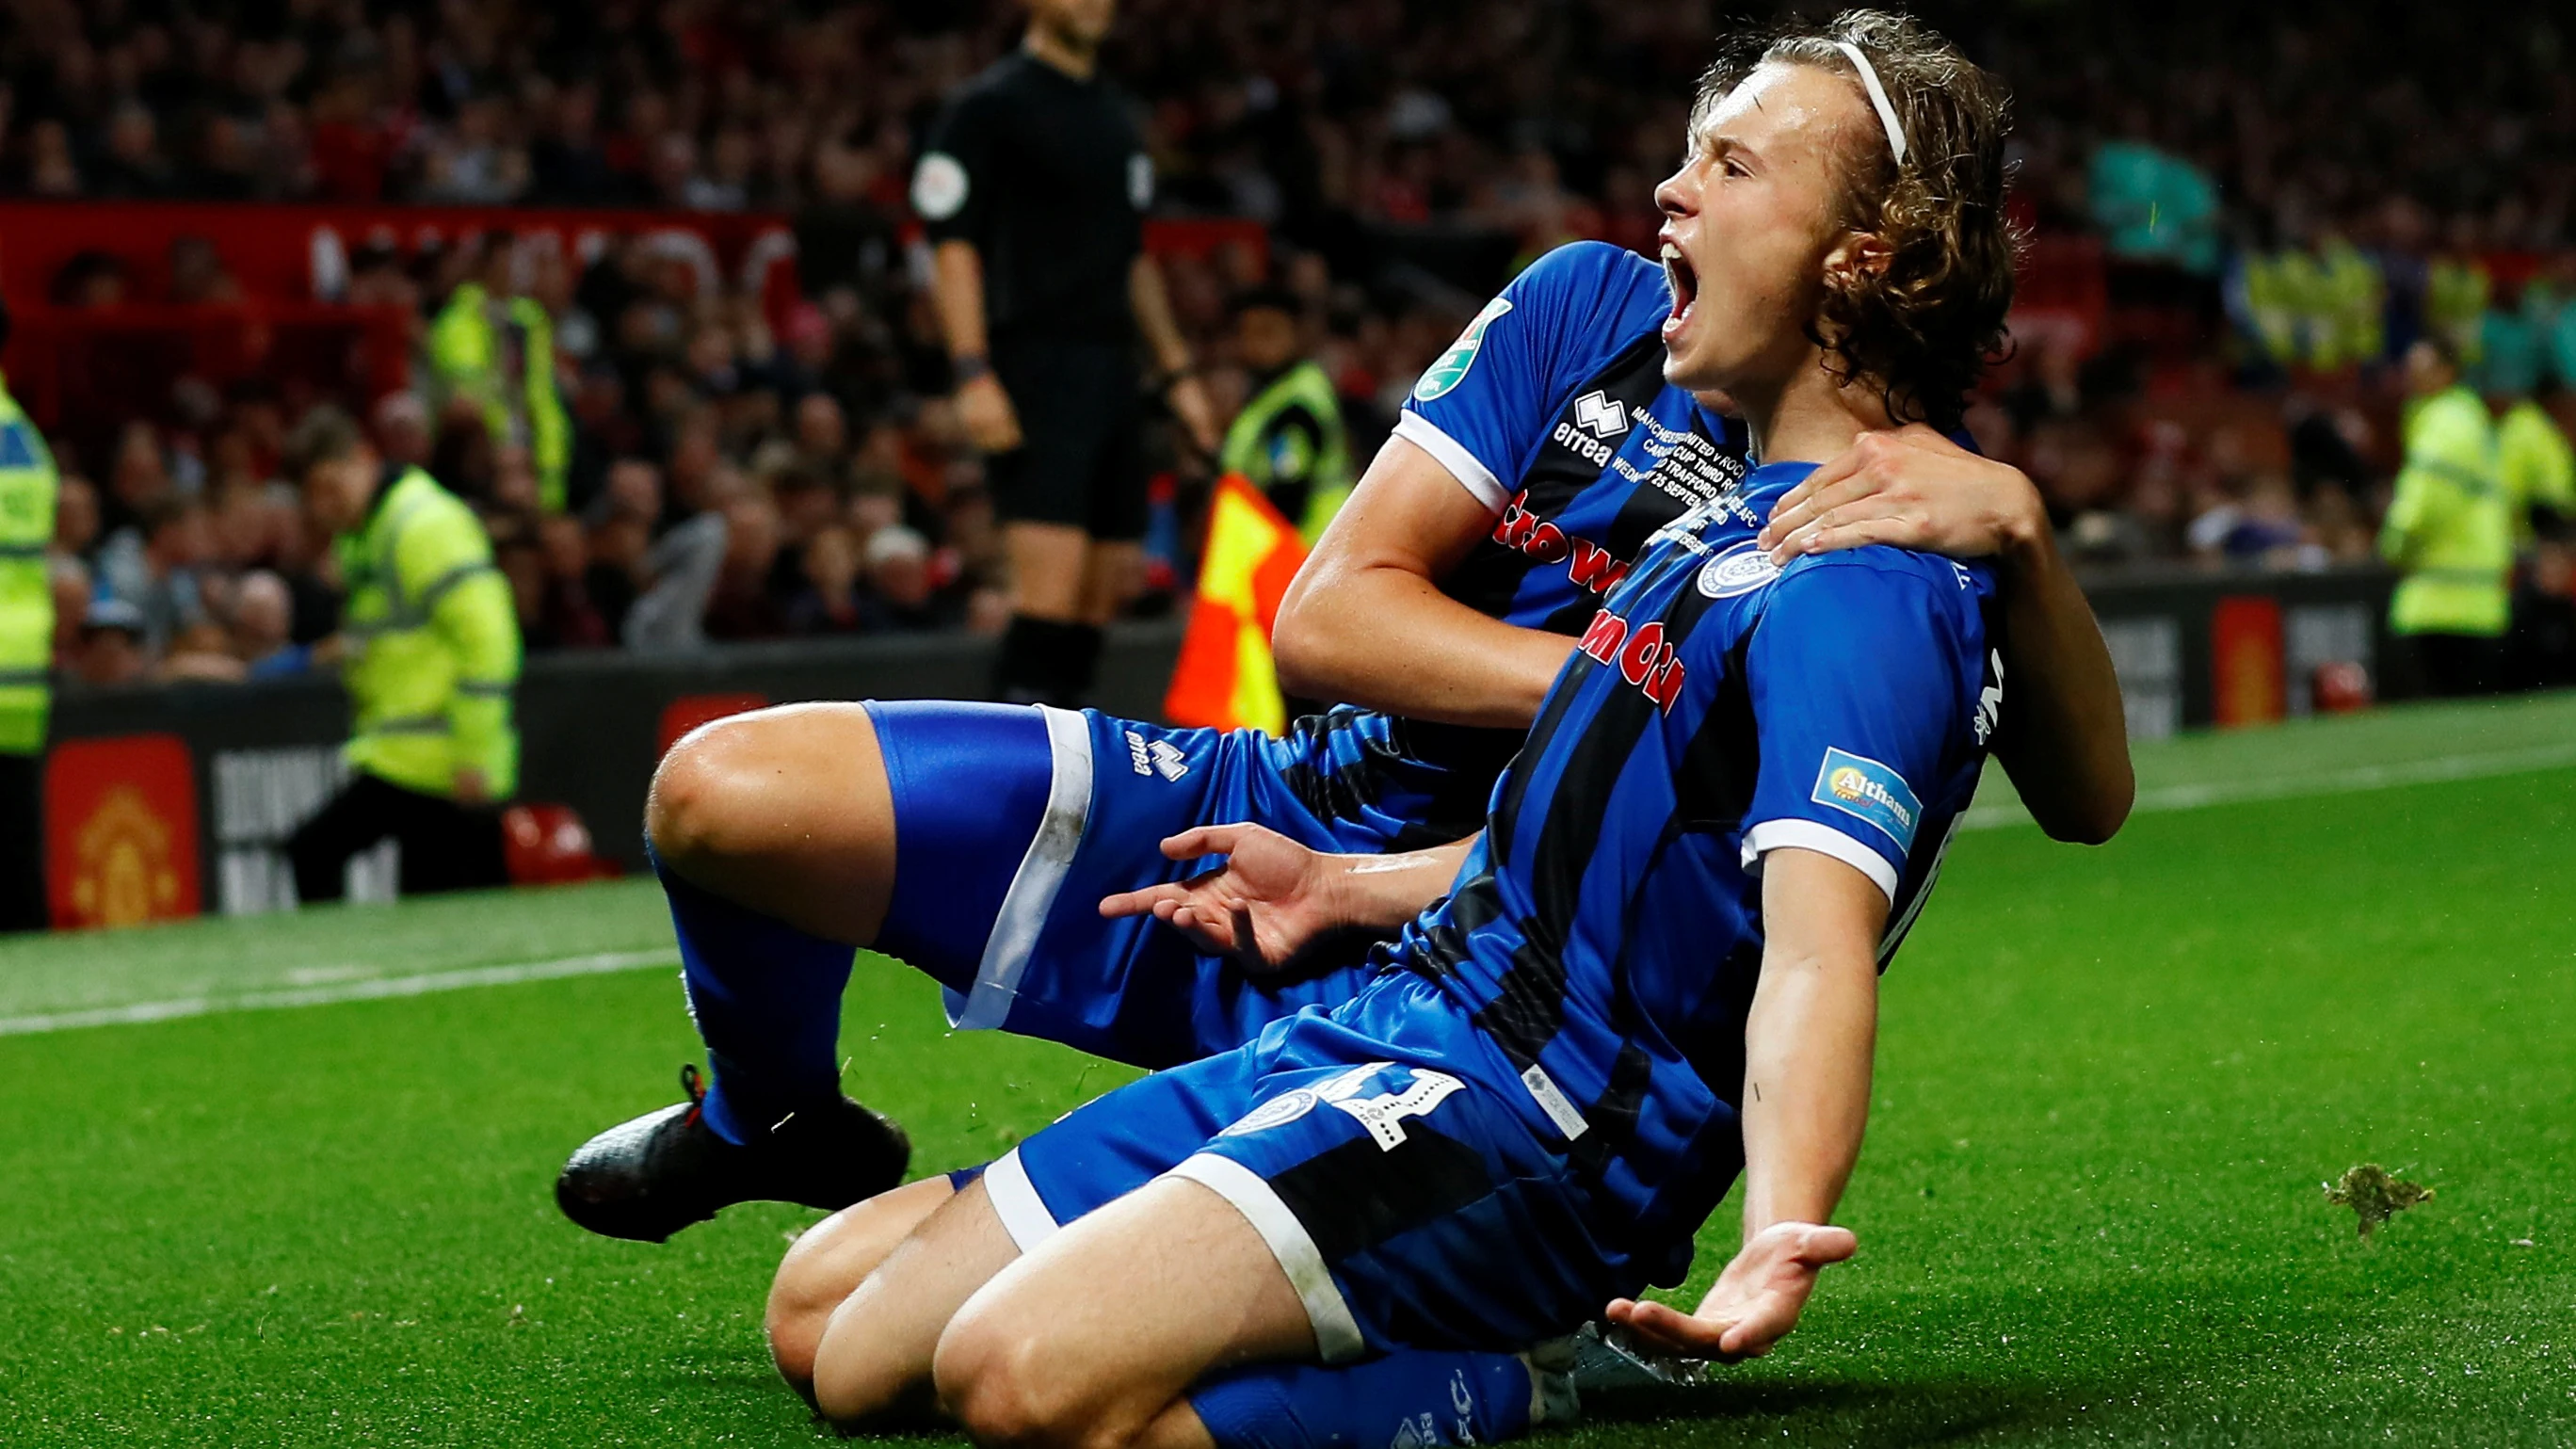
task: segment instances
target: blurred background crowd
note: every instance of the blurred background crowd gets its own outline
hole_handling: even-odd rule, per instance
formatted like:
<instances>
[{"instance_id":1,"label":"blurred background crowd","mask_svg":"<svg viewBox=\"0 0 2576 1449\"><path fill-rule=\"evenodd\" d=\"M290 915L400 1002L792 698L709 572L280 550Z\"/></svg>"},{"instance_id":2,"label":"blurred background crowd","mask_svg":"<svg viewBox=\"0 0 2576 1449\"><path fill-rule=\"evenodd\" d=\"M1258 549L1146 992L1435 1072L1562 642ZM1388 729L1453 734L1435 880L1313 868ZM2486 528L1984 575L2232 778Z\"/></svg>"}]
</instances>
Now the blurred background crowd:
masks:
<instances>
[{"instance_id":1,"label":"blurred background crowd","mask_svg":"<svg viewBox=\"0 0 2576 1449\"><path fill-rule=\"evenodd\" d=\"M414 385L373 403L371 427L388 456L420 462L486 515L531 649L667 648L815 634L1000 627L997 548L980 462L957 426L907 187L917 142L942 97L1017 39L1020 13L997 0L814 5L787 0L604 0L576 7L486 0L13 0L0 10L0 194L16 198L396 202L774 213L796 242L785 289L642 235L615 236L591 256L495 231L434 246L365 237L315 280L324 297L401 309ZM2073 549L2090 564L2315 567L2368 559L2400 456L2408 348L2433 336L2498 412L2530 399L2565 424L2576 367L2576 83L2565 25L2542 6L2494 6L2472 27L2434 8L2360 5L2298 16L2185 0L2145 15L2034 3L1919 7L2017 91L2017 203L2034 239L2014 348L1969 421L1979 443L2038 479ZM1164 257L1175 307L1225 412L1248 395L1229 304L1257 286L1294 300L1305 346L1339 391L1355 457L1367 459L1417 373L1517 264L1575 237L1651 249L1654 182L1671 167L1718 16L1696 0L1128 0L1104 65L1137 101L1157 170L1157 215L1249 219L1262 241ZM290 386L185 379L114 425L58 440L65 477L54 567L63 660L89 680L245 677L305 668L335 622L335 564L274 475L281 439L311 397ZM182 238L149 275L105 253L73 258L46 282L51 307L222 306L240 292L219 231ZM1169 602L1202 460L1166 434L1148 609ZM2570 589L2553 528L2530 541L2542 585Z\"/></svg>"}]
</instances>

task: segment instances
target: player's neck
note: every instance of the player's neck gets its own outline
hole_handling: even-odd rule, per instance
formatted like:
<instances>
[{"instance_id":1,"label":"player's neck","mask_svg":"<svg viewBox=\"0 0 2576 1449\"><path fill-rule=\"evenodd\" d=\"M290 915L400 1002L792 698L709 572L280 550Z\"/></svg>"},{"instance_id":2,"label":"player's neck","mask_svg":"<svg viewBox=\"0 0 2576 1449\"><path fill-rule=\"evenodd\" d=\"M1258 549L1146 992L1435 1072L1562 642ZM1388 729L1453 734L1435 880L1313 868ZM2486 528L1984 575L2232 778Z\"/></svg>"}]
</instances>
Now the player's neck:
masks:
<instances>
[{"instance_id":1,"label":"player's neck","mask_svg":"<svg viewBox=\"0 0 2576 1449\"><path fill-rule=\"evenodd\" d=\"M1867 385L1845 386L1818 361L1800 370L1775 391L1739 385L1729 389L1746 422L1756 459L1765 464L1796 461L1821 463L1849 449L1865 431L1893 427L1879 390Z\"/></svg>"},{"instance_id":2,"label":"player's neck","mask_svg":"<svg viewBox=\"0 0 2576 1449\"><path fill-rule=\"evenodd\" d=\"M1041 23L1031 24L1024 37L1023 50L1031 56L1077 80L1089 81L1096 72L1098 55L1096 46Z\"/></svg>"}]
</instances>

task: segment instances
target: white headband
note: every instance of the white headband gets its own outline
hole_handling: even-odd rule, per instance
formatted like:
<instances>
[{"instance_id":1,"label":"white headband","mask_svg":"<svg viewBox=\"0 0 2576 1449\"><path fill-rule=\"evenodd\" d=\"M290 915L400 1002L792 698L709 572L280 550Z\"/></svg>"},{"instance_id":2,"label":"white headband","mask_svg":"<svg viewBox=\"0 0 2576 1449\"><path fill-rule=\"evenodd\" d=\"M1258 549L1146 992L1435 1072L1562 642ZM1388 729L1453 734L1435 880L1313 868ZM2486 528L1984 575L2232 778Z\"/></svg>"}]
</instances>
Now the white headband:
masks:
<instances>
[{"instance_id":1,"label":"white headband","mask_svg":"<svg viewBox=\"0 0 2576 1449\"><path fill-rule=\"evenodd\" d=\"M1903 130L1896 112L1874 68L1860 49L1852 43L1837 41L1836 46L1852 62L1881 121L1894 157L1900 166L1905 162L1908 149Z\"/></svg>"}]
</instances>

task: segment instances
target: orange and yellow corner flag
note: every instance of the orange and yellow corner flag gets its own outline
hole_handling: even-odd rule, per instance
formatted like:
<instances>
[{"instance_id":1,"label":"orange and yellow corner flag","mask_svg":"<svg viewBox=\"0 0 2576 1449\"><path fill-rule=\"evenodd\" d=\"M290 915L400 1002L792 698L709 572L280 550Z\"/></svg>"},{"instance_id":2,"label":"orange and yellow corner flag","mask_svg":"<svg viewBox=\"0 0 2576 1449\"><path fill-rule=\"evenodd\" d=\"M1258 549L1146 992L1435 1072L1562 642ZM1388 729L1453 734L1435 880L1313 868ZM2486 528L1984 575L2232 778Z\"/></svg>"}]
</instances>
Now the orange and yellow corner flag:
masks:
<instances>
[{"instance_id":1,"label":"orange and yellow corner flag","mask_svg":"<svg viewBox=\"0 0 2576 1449\"><path fill-rule=\"evenodd\" d=\"M1211 502L1196 598L1165 704L1165 714L1176 724L1227 729L1249 727L1279 734L1287 723L1270 643L1271 630L1287 586L1307 555L1298 531L1245 476L1229 473L1218 480Z\"/></svg>"}]
</instances>

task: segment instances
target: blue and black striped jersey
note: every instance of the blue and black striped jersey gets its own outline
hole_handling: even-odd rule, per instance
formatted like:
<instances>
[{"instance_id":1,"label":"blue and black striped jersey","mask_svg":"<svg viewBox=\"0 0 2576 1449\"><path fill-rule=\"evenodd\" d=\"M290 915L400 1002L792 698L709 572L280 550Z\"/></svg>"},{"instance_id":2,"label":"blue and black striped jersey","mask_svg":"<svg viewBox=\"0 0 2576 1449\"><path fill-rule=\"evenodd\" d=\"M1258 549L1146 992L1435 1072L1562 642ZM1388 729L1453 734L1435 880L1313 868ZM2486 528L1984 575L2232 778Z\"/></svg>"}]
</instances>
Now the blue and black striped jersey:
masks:
<instances>
[{"instance_id":1,"label":"blue and black striped jersey","mask_svg":"<svg viewBox=\"0 0 2576 1449\"><path fill-rule=\"evenodd\" d=\"M1663 532L1593 614L1520 754L1496 785L1485 837L1464 865L1453 896L1421 915L1392 949L1392 962L1433 979L1473 1024L1477 1075L1500 1083L1597 1178L1623 1254L1653 1282L1679 1282L1693 1235L1742 1165L1735 1106L1744 1072L1743 1025L1762 961L1760 860L1787 846L1825 852L1865 873L1891 901L1882 965L1913 920L1974 789L2002 701L1996 586L1986 568L1880 546L1802 558L1779 570L1753 541L1761 516L1812 464L1767 465Z\"/></svg>"},{"instance_id":2,"label":"blue and black striped jersey","mask_svg":"<svg viewBox=\"0 0 2576 1449\"><path fill-rule=\"evenodd\" d=\"M1701 408L1688 392L1665 383L1660 327L1671 306L1662 267L1623 248L1578 242L1544 256L1494 298L1416 385L1394 431L1435 458L1493 514L1493 526L1440 584L1447 595L1505 623L1570 635L1580 632L1656 531L1739 484L1746 468L1742 425ZM1431 724L1345 706L1301 721L1279 745L1281 766L1311 810L1403 848L1454 840L1476 829L1493 780L1521 745L1522 732Z\"/></svg>"}]
</instances>

